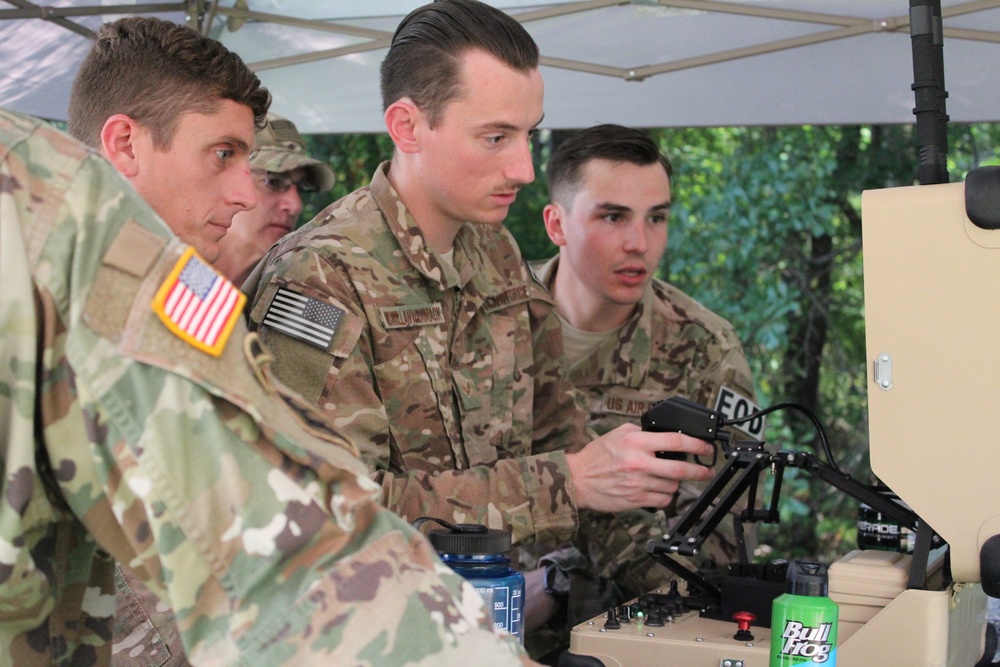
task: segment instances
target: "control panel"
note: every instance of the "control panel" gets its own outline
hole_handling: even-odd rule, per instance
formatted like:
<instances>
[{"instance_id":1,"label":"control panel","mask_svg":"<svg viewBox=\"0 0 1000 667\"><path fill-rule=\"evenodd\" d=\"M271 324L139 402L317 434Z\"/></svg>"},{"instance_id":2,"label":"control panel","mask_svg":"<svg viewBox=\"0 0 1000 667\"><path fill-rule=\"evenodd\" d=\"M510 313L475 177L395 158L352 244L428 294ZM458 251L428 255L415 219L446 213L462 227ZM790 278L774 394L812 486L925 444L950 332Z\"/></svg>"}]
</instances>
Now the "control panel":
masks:
<instances>
[{"instance_id":1,"label":"control panel","mask_svg":"<svg viewBox=\"0 0 1000 667\"><path fill-rule=\"evenodd\" d=\"M572 631L570 649L561 659L559 667L582 667L594 665L595 657L606 667L661 667L667 663L692 667L767 667L769 660L770 628L751 625L753 613L737 612L734 619L727 621L703 617L698 610L685 608L675 590L671 591L655 591L576 626Z\"/></svg>"}]
</instances>

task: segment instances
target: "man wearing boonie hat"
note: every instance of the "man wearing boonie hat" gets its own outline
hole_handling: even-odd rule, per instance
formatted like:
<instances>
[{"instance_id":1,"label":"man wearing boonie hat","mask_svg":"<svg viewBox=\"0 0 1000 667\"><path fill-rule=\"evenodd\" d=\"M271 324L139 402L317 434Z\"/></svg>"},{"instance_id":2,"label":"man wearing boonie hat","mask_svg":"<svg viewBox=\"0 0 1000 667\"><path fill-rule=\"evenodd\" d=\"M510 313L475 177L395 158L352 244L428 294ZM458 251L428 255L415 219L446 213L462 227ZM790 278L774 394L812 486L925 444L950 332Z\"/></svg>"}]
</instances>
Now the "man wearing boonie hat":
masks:
<instances>
[{"instance_id":1,"label":"man wearing boonie hat","mask_svg":"<svg viewBox=\"0 0 1000 667\"><path fill-rule=\"evenodd\" d=\"M303 207L301 197L302 192L329 191L336 180L330 165L308 156L301 137L295 125L288 119L269 113L264 128L256 133L256 153L250 158L251 170L257 191L257 204L255 208L236 214L227 235L219 242L220 256L213 266L237 285L241 285L256 264L274 243L294 228Z\"/></svg>"}]
</instances>

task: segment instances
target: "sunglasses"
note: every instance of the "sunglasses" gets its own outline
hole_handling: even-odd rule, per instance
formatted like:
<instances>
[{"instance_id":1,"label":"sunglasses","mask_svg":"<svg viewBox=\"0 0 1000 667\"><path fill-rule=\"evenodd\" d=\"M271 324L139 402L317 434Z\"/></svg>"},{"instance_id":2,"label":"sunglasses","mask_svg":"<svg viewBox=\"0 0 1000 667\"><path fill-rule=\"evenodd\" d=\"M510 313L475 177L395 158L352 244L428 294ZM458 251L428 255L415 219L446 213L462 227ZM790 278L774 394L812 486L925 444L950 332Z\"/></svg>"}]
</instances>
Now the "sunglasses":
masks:
<instances>
[{"instance_id":1,"label":"sunglasses","mask_svg":"<svg viewBox=\"0 0 1000 667\"><path fill-rule=\"evenodd\" d=\"M251 169L251 172L258 181L262 182L265 187L275 193L285 193L294 185L299 193L310 193L318 191L315 185L310 179L303 176L296 179L286 173L279 173L256 169Z\"/></svg>"}]
</instances>

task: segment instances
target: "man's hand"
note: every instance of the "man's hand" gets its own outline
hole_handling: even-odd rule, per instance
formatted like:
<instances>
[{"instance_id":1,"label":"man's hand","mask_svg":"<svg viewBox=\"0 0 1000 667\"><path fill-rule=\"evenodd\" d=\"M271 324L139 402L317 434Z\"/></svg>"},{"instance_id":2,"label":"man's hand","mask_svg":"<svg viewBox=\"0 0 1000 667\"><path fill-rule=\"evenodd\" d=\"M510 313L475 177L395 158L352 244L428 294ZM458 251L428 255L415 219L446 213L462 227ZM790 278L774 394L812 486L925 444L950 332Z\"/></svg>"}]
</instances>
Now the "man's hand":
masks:
<instances>
[{"instance_id":1,"label":"man's hand","mask_svg":"<svg viewBox=\"0 0 1000 667\"><path fill-rule=\"evenodd\" d=\"M611 512L647 507L667 507L682 480L703 481L715 476L712 468L686 462L656 458L657 451L682 452L699 456L712 455L712 446L702 440L677 433L663 433L645 432L634 424L625 424L592 441L578 452L566 455L576 493L578 507Z\"/></svg>"}]
</instances>

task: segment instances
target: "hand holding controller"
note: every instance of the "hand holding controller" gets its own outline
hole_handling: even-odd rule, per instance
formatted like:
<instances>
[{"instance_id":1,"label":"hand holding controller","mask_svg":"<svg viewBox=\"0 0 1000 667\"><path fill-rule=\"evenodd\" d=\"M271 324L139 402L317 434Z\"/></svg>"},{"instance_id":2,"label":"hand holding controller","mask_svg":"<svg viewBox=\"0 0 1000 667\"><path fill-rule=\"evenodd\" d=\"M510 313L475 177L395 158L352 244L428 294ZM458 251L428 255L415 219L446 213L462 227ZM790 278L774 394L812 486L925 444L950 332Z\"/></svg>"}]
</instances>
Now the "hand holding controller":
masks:
<instances>
[{"instance_id":1,"label":"hand holding controller","mask_svg":"<svg viewBox=\"0 0 1000 667\"><path fill-rule=\"evenodd\" d=\"M675 396L658 403L641 416L641 427L643 431L654 432L677 432L712 443L725 435L718 432L721 416L716 412L707 410L705 407L681 397ZM661 459L686 460L686 454L677 452L657 452L656 456ZM695 456L695 462L708 467L714 465L714 461L705 463Z\"/></svg>"}]
</instances>

